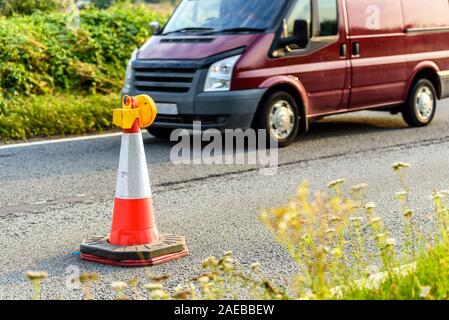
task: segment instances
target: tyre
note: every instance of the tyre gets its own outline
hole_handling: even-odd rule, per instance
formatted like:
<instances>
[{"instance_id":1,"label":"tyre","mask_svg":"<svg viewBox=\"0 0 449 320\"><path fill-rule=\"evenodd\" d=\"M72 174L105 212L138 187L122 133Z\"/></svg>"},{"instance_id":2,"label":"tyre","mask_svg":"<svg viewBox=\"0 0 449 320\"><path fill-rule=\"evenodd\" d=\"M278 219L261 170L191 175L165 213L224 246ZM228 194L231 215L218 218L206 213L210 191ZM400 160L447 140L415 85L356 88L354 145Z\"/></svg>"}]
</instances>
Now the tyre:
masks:
<instances>
[{"instance_id":1,"label":"tyre","mask_svg":"<svg viewBox=\"0 0 449 320\"><path fill-rule=\"evenodd\" d=\"M150 127L149 129L148 127L148 132L152 135L158 138L163 139L169 140L172 132L173 132L174 129L164 128L154 128Z\"/></svg>"},{"instance_id":2,"label":"tyre","mask_svg":"<svg viewBox=\"0 0 449 320\"><path fill-rule=\"evenodd\" d=\"M291 144L297 136L300 128L300 115L298 105L294 98L289 93L282 91L276 91L266 98L262 103L260 111L257 120L257 128L267 130L267 140L273 139L278 145L281 148L285 147Z\"/></svg>"},{"instance_id":3,"label":"tyre","mask_svg":"<svg viewBox=\"0 0 449 320\"><path fill-rule=\"evenodd\" d=\"M437 96L436 91L432 83L426 79L420 79L414 83L410 92L406 103L402 111L403 117L406 123L411 127L421 127L429 125L432 121L435 115L437 103Z\"/></svg>"}]
</instances>

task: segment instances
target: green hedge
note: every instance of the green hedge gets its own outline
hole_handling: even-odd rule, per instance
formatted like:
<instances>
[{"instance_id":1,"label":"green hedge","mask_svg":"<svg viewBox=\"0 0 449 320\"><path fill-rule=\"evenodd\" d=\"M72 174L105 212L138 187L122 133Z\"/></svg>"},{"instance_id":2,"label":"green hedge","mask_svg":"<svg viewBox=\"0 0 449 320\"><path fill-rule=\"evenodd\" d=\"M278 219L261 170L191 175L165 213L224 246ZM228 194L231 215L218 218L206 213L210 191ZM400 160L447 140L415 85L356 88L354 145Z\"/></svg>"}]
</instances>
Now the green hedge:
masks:
<instances>
[{"instance_id":1,"label":"green hedge","mask_svg":"<svg viewBox=\"0 0 449 320\"><path fill-rule=\"evenodd\" d=\"M27 97L17 97L8 101L0 101L0 140L21 139L48 136L59 136L75 134L95 133L112 129L112 109L118 105L119 98L119 94L95 95L90 95L82 96L75 94L58 94L51 95L35 95Z\"/></svg>"},{"instance_id":2,"label":"green hedge","mask_svg":"<svg viewBox=\"0 0 449 320\"><path fill-rule=\"evenodd\" d=\"M37 12L46 12L57 9L62 3L62 0L0 0L0 15L9 16L15 14L31 14Z\"/></svg>"},{"instance_id":3,"label":"green hedge","mask_svg":"<svg viewBox=\"0 0 449 320\"><path fill-rule=\"evenodd\" d=\"M81 11L80 20L80 28L76 30L67 29L67 15L63 13L37 14L26 16L0 17L0 98L10 98L17 95L48 94L60 90L69 90L84 93L103 93L116 92L122 86L126 64L132 51L137 47L143 44L151 35L149 24L152 20L157 20L163 23L166 17L154 13L148 6L140 5L119 5L106 10L92 9Z\"/></svg>"}]
</instances>

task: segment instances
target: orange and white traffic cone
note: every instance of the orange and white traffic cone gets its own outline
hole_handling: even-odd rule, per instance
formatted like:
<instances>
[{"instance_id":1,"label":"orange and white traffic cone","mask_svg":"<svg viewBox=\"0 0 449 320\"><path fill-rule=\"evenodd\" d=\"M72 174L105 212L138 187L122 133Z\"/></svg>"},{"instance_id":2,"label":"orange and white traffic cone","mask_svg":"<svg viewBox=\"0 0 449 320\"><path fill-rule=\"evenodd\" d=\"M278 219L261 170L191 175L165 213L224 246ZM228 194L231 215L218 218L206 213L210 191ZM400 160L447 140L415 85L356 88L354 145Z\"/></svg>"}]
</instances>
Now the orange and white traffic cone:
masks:
<instances>
[{"instance_id":1,"label":"orange and white traffic cone","mask_svg":"<svg viewBox=\"0 0 449 320\"><path fill-rule=\"evenodd\" d=\"M184 237L175 235L159 234L154 215L151 190L142 136L140 128L147 127L154 121L157 111L155 103L149 96L142 95L134 98L130 97L124 97L123 104L123 109L114 110L114 124L123 128L118 175L111 232L109 236L95 237L85 240L81 245L81 259L88 261L111 265L132 267L145 266L150 266L167 262L188 255L188 251Z\"/></svg>"}]
</instances>

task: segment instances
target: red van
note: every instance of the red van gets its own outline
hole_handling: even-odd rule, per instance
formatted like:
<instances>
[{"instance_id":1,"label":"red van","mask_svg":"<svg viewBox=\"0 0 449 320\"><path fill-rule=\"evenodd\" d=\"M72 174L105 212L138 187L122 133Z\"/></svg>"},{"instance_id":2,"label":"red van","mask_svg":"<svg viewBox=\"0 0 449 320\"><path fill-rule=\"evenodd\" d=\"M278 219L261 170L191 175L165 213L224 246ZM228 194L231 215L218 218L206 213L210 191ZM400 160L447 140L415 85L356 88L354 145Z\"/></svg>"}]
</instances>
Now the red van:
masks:
<instances>
[{"instance_id":1,"label":"red van","mask_svg":"<svg viewBox=\"0 0 449 320\"><path fill-rule=\"evenodd\" d=\"M437 100L449 97L449 0L183 0L166 25L139 50L134 52L129 64L123 94L150 94L158 104L159 114L150 132L157 137L167 137L174 128L192 128L193 121L201 121L203 129L261 128L269 130L271 138L276 139L281 147L290 144L300 132L306 132L311 120L334 114L365 109L385 110L394 113L402 112L405 121L412 127L427 126L434 117Z\"/></svg>"}]
</instances>

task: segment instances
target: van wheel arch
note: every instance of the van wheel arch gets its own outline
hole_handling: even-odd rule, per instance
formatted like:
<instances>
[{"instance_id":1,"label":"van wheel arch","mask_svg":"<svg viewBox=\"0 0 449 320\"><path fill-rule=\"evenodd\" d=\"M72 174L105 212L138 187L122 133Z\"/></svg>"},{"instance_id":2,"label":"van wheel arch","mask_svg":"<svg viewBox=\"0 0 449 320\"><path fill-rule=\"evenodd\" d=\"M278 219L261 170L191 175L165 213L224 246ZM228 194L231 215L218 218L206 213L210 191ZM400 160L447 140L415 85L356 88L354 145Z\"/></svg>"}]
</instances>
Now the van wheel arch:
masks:
<instances>
[{"instance_id":1,"label":"van wheel arch","mask_svg":"<svg viewBox=\"0 0 449 320\"><path fill-rule=\"evenodd\" d=\"M304 102L302 98L298 92L293 86L286 84L280 84L269 88L262 97L259 103L256 113L255 113L252 125L254 129L257 125L257 120L260 113L265 103L270 96L274 93L279 91L283 91L291 95L295 100L298 106L300 114L300 124L299 133L303 134L307 133L309 126L306 113Z\"/></svg>"},{"instance_id":2,"label":"van wheel arch","mask_svg":"<svg viewBox=\"0 0 449 320\"><path fill-rule=\"evenodd\" d=\"M414 87L418 81L422 79L426 79L432 83L435 89L438 99L441 99L441 85L437 70L434 69L434 68L428 67L420 70L416 73L408 88L407 95L408 96L410 92Z\"/></svg>"}]
</instances>

